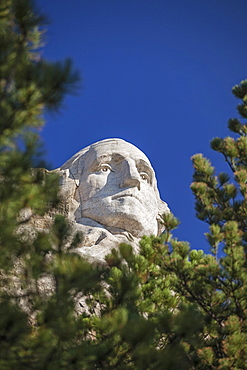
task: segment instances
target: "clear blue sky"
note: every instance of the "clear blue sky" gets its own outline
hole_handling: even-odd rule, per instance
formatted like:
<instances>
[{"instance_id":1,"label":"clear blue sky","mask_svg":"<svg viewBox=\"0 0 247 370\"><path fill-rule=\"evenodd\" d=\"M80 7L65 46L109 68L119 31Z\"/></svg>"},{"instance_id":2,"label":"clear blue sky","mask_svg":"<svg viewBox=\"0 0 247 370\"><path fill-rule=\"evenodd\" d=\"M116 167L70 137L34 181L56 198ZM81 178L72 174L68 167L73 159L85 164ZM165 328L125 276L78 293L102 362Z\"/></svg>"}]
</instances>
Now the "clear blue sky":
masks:
<instances>
[{"instance_id":1,"label":"clear blue sky","mask_svg":"<svg viewBox=\"0 0 247 370\"><path fill-rule=\"evenodd\" d=\"M80 149L96 141L111 137L121 138L132 143L141 149L150 159L156 172L161 197L168 203L173 213L181 220L181 224L174 234L181 240L188 240L193 248L209 250L204 234L207 230L207 225L195 218L194 200L190 187L193 172L190 157L196 153L202 153L212 161L218 171L228 170L221 155L210 150L209 143L214 136L224 137L228 135L227 122L229 118L237 116L236 108L237 102L231 92L231 88L242 80L247 78L247 0L241 0L60 0L37 0L38 8L47 15L51 22L46 36L47 42L43 56L50 61L61 60L70 56L82 77L82 83L77 95L66 98L63 109L59 115L47 116L47 124L42 134L47 153L46 157L52 168L58 167Z\"/></svg>"}]
</instances>

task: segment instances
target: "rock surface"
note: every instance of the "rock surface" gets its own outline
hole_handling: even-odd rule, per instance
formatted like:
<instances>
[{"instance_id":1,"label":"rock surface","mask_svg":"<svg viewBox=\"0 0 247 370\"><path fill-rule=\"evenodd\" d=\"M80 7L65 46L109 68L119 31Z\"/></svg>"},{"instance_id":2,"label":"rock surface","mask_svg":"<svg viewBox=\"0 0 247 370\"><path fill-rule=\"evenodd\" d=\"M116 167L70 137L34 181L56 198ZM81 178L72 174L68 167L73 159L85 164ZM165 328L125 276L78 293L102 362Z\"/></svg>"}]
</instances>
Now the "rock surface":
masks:
<instances>
[{"instance_id":1,"label":"rock surface","mask_svg":"<svg viewBox=\"0 0 247 370\"><path fill-rule=\"evenodd\" d=\"M64 200L64 207L67 216L73 224L75 231L80 231L84 236L83 243L74 251L94 262L103 262L106 255L121 242L131 244L137 253L139 241L143 235L159 235L164 230L161 221L161 216L169 211L167 204L160 199L155 173L149 160L143 152L133 145L121 139L106 139L93 144L81 150L55 171L61 175L61 193Z\"/></svg>"}]
</instances>

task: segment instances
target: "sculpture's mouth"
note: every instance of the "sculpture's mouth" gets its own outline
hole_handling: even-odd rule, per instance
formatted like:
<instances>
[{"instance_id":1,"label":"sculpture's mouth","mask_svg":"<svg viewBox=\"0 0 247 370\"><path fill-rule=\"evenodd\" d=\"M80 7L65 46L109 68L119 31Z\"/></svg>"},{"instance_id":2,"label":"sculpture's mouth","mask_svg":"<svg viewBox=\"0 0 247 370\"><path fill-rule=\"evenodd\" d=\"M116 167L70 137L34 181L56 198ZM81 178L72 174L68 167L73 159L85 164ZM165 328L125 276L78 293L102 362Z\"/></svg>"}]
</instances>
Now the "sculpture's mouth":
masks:
<instances>
[{"instance_id":1,"label":"sculpture's mouth","mask_svg":"<svg viewBox=\"0 0 247 370\"><path fill-rule=\"evenodd\" d=\"M119 193L121 194L118 194L112 197L112 201L113 200L126 197L131 197L136 199L140 202L142 201L138 198L140 197L138 197L133 194L123 193Z\"/></svg>"}]
</instances>

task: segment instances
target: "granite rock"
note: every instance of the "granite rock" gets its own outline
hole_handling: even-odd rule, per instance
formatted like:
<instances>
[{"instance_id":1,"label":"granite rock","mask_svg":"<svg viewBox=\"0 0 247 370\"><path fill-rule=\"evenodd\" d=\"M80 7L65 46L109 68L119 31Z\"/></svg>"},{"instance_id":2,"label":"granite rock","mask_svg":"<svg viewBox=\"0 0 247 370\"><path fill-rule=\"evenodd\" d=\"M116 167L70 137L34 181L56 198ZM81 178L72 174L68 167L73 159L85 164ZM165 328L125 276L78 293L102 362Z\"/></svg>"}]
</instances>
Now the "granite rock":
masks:
<instances>
[{"instance_id":1,"label":"granite rock","mask_svg":"<svg viewBox=\"0 0 247 370\"><path fill-rule=\"evenodd\" d=\"M154 170L147 156L139 149L133 145L121 139L107 139L95 143L81 150L55 171L61 175L61 193L63 200L65 212L68 218L73 224L74 232L79 231L84 235L82 242L74 251L93 262L103 262L106 255L121 242L131 244L136 252L138 252L140 239L144 235L159 235L164 229L161 219L163 214L169 212L168 206L160 197Z\"/></svg>"}]
</instances>

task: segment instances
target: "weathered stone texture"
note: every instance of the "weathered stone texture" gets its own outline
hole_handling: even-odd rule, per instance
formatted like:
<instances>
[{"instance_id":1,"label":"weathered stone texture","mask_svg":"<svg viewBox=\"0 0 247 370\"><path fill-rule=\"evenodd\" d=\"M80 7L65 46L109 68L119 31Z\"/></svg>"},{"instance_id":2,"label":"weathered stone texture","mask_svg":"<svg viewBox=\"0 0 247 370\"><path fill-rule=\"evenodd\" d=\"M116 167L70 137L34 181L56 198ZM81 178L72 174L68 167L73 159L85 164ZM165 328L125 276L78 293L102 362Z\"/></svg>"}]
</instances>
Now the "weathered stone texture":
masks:
<instances>
[{"instance_id":1,"label":"weathered stone texture","mask_svg":"<svg viewBox=\"0 0 247 370\"><path fill-rule=\"evenodd\" d=\"M68 217L74 224L75 230L82 232L84 236L83 242L75 251L92 261L104 261L104 257L122 241L131 244L137 252L139 241L143 235L158 235L164 230L161 221L161 215L169 211L167 204L160 199L155 173L149 160L143 152L133 145L121 139L105 139L83 149L77 153L56 171L61 175L61 193L64 200L64 209Z\"/></svg>"}]
</instances>

